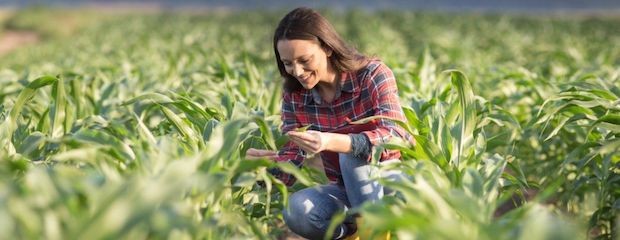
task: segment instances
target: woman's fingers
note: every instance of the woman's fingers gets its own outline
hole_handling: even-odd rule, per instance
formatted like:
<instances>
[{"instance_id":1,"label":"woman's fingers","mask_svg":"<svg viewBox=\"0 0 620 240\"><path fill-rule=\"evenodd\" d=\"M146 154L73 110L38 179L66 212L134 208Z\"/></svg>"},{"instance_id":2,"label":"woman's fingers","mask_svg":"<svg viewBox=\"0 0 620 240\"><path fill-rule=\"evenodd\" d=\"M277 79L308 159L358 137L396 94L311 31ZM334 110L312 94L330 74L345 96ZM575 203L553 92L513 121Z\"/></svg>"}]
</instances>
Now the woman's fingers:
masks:
<instances>
[{"instance_id":1,"label":"woman's fingers","mask_svg":"<svg viewBox=\"0 0 620 240\"><path fill-rule=\"evenodd\" d=\"M287 133L291 141L302 149L308 153L317 153L321 151L321 138L320 136L321 132L314 131L298 132L294 132L292 131Z\"/></svg>"},{"instance_id":2,"label":"woman's fingers","mask_svg":"<svg viewBox=\"0 0 620 240\"><path fill-rule=\"evenodd\" d=\"M288 134L289 137L298 139L309 142L313 142L316 141L316 136L315 136L310 132L312 131L302 132L297 132L292 131L288 132Z\"/></svg>"},{"instance_id":3,"label":"woman's fingers","mask_svg":"<svg viewBox=\"0 0 620 240\"><path fill-rule=\"evenodd\" d=\"M263 156L275 155L278 153L270 150L258 149L251 148L247 150L246 154L250 155Z\"/></svg>"},{"instance_id":4,"label":"woman's fingers","mask_svg":"<svg viewBox=\"0 0 620 240\"><path fill-rule=\"evenodd\" d=\"M258 155L263 156L274 156L278 154L274 151L264 150L261 151L260 152L259 150Z\"/></svg>"},{"instance_id":5,"label":"woman's fingers","mask_svg":"<svg viewBox=\"0 0 620 240\"><path fill-rule=\"evenodd\" d=\"M310 130L305 132L294 132L292 131L287 133L287 134L292 142L308 153L317 153L321 151L321 132L315 131Z\"/></svg>"},{"instance_id":6,"label":"woman's fingers","mask_svg":"<svg viewBox=\"0 0 620 240\"><path fill-rule=\"evenodd\" d=\"M301 144L307 146L311 146L318 145L318 143L317 139L312 136L313 135L307 136L308 134L306 136L290 135L289 134L289 139L295 143L299 146Z\"/></svg>"},{"instance_id":7,"label":"woman's fingers","mask_svg":"<svg viewBox=\"0 0 620 240\"><path fill-rule=\"evenodd\" d=\"M247 150L246 154L246 158L252 160L266 158L271 159L275 159L276 156L277 158L277 152L275 151L251 148Z\"/></svg>"},{"instance_id":8,"label":"woman's fingers","mask_svg":"<svg viewBox=\"0 0 620 240\"><path fill-rule=\"evenodd\" d=\"M291 141L299 147L305 151L309 153L314 153L318 152L317 150L317 146L316 144L312 144L302 140L291 138Z\"/></svg>"}]
</instances>

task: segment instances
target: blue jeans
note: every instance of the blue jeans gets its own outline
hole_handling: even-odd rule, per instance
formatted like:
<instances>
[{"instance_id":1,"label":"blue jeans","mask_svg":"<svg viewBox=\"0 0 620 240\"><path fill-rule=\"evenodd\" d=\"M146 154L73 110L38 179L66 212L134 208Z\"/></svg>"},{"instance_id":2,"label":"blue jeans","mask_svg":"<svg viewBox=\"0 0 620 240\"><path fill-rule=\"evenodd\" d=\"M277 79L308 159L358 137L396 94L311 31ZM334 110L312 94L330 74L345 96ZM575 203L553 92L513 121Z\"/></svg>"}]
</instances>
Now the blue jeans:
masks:
<instances>
[{"instance_id":1,"label":"blue jeans","mask_svg":"<svg viewBox=\"0 0 620 240\"><path fill-rule=\"evenodd\" d=\"M369 180L375 176L378 169L362 159L355 158L348 154L339 154L340 167L344 185L330 184L304 189L294 193L289 198L289 206L283 212L284 221L291 230L297 234L308 239L322 239L327 231L333 215L341 211L346 211L350 208L355 208L367 201L373 202L381 199L383 195L389 192L375 180ZM336 228L333 238L337 238L342 236L348 234L349 229L354 220L349 216L341 225ZM400 171L390 171L382 173L382 177L386 177L390 179L397 179L401 177ZM393 160L380 163L383 164L399 160Z\"/></svg>"}]
</instances>

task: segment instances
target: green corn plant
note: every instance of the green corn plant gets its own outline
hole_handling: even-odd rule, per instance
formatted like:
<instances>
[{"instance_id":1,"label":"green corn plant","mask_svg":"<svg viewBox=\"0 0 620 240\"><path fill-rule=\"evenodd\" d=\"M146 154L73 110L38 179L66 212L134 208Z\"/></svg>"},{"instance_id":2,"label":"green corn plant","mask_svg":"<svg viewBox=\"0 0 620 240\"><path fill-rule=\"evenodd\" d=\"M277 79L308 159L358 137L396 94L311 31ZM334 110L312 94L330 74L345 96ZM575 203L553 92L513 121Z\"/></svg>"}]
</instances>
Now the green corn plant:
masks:
<instances>
[{"instance_id":1,"label":"green corn plant","mask_svg":"<svg viewBox=\"0 0 620 240\"><path fill-rule=\"evenodd\" d=\"M525 238L530 235L540 239L560 237L575 238L576 231L572 230L570 235L562 231L570 229L565 228L561 231L549 231L541 229L533 233L524 234L520 229L528 227L523 223L525 219L546 218L544 225L560 220L568 224L566 220L558 219L546 211L540 212L540 207L534 203L517 210L521 214L505 215L496 220L494 215L495 209L501 202L501 188L508 176L504 171L508 160L497 154L476 154L476 139L466 140L475 132L481 132L485 126L477 117L476 106L466 99L474 100L474 96L468 81L462 73L451 71L451 77L455 90L453 104L461 106L456 110L448 109L446 114L455 114L464 119L458 120L453 116L443 117L452 120L444 122L456 123L456 134L451 135L455 144L449 145L427 141L417 142L411 155L419 161L409 160L396 167L391 167L385 170L399 169L408 177L395 181L380 179L383 184L398 191L399 198L388 197L382 204L367 204L358 210L373 229L375 234L389 231L401 238L429 237L447 239L462 237L469 239L502 239ZM454 162L448 162L446 156L443 164L426 159L434 149L435 156L469 153L463 159L469 159L459 166ZM385 147L405 150L404 146L394 143ZM424 140L428 139L445 140L437 136L423 138L418 135L417 139ZM411 117L412 111L406 111L409 118L418 119ZM446 149L442 149L443 146L457 146ZM452 227L446 228L446 223ZM470 126L470 130L463 127ZM470 135L459 134L465 132ZM468 123L467 119L474 121ZM481 119L485 119L484 114Z\"/></svg>"},{"instance_id":2,"label":"green corn plant","mask_svg":"<svg viewBox=\"0 0 620 240\"><path fill-rule=\"evenodd\" d=\"M613 86L587 82L588 79L583 79L587 81L566 84L565 89L552 98L546 101L538 115L536 124L541 128L540 133L546 142L557 138L564 139L575 139L575 141L568 143L572 150L567 150L562 153L564 160L557 163L557 170L562 174L570 176L564 184L565 190L561 194L563 208L573 212L587 207L585 198L589 194L595 194L595 211L589 218L589 230L598 232L600 237L614 238L614 225L618 211L614 206L620 196L615 190L620 184L617 171L620 161L616 153L620 150L620 142L618 138L620 131L620 110L618 93L613 91Z\"/></svg>"},{"instance_id":3,"label":"green corn plant","mask_svg":"<svg viewBox=\"0 0 620 240\"><path fill-rule=\"evenodd\" d=\"M279 239L289 235L280 215L289 195L298 189L326 182L311 171L288 164L246 160L243 155L249 147L277 150L289 141L279 130L282 82L273 60L272 30L285 11L209 11L205 14L167 13L133 13L113 14L37 8L20 10L7 18L5 27L37 31L42 37L38 43L6 53L0 59L0 180L0 239L128 238ZM396 140L378 147L401 150L403 162L383 170L398 169L410 177L401 182L380 181L400 193L351 211L362 213L376 234L390 232L395 239L472 239L617 239L618 97L619 21L613 17L538 16L400 11L386 10L337 12L321 10L342 36L362 53L381 58L393 71L407 122L384 119L405 128L416 140L416 146ZM298 185L289 188L269 173L268 168L278 168L298 178ZM493 211L506 201L521 206L502 215ZM366 31L361 22L379 29L377 34ZM30 76L47 76L30 82ZM437 69L460 69L441 73ZM532 200L527 193L539 192Z\"/></svg>"},{"instance_id":4,"label":"green corn plant","mask_svg":"<svg viewBox=\"0 0 620 240\"><path fill-rule=\"evenodd\" d=\"M36 90L38 89L54 83L58 81L58 78L50 76L44 76L34 80L27 85L25 89L21 91L8 116L3 122L0 126L0 143L5 151L6 151L10 154L15 152L14 145L11 139L13 134L17 127L18 121L19 116L24 106L28 100L34 96Z\"/></svg>"}]
</instances>

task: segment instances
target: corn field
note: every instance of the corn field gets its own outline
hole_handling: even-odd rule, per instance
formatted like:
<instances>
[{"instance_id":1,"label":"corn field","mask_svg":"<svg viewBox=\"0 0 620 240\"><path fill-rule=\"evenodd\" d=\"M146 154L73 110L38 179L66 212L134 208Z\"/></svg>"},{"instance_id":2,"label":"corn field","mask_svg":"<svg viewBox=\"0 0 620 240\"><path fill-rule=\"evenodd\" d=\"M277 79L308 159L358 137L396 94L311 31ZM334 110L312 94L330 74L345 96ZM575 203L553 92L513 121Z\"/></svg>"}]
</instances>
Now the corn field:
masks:
<instances>
[{"instance_id":1,"label":"corn field","mask_svg":"<svg viewBox=\"0 0 620 240\"><path fill-rule=\"evenodd\" d=\"M2 19L5 30L25 30L39 33L43 41L10 52L0 58L0 239L283 239L288 233L280 215L292 191L326 182L321 172L307 166L299 169L290 164L247 160L243 157L248 148L277 149L288 141L279 128L282 85L273 55L272 34L284 11L206 11L202 13L161 12L153 13L103 13L42 9L24 9ZM360 213L374 234L391 232L393 239L620 239L620 227L620 17L509 15L350 10L341 12L321 10L342 36L363 53L381 58L395 72L406 122L400 122L416 138L416 146L395 140L378 148L400 149L404 160L396 166L411 177L399 182L383 182L399 194L351 211ZM269 168L278 168L297 177L297 183L290 188L268 173ZM343 219L344 214L333 218L333 226Z\"/></svg>"}]
</instances>

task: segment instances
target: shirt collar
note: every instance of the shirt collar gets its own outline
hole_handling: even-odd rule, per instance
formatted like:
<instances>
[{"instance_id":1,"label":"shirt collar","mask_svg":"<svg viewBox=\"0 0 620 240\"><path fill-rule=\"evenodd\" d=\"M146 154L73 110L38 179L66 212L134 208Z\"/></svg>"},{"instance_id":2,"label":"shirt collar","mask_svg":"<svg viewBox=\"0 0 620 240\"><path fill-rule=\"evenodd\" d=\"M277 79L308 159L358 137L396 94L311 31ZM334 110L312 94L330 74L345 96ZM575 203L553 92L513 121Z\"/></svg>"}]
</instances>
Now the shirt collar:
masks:
<instances>
[{"instance_id":1,"label":"shirt collar","mask_svg":"<svg viewBox=\"0 0 620 240\"><path fill-rule=\"evenodd\" d=\"M349 72L342 72L340 78L340 91L337 92L335 99L339 98L343 92L351 93L359 91L359 83L355 81L356 77L353 73ZM322 104L322 99L317 89L314 88L306 92L304 101L307 105L313 101L318 104Z\"/></svg>"},{"instance_id":2,"label":"shirt collar","mask_svg":"<svg viewBox=\"0 0 620 240\"><path fill-rule=\"evenodd\" d=\"M357 75L356 77L356 73L348 72L343 72L341 75L341 91L348 92L348 93L357 92L359 91L359 81L356 81L358 77Z\"/></svg>"}]
</instances>

